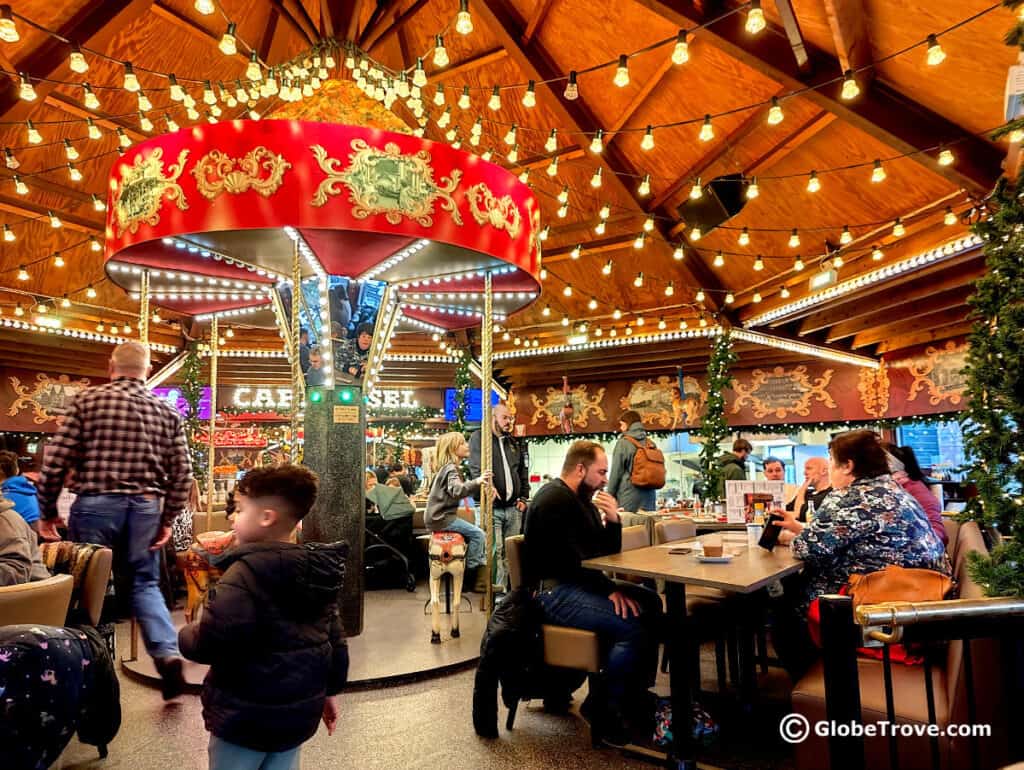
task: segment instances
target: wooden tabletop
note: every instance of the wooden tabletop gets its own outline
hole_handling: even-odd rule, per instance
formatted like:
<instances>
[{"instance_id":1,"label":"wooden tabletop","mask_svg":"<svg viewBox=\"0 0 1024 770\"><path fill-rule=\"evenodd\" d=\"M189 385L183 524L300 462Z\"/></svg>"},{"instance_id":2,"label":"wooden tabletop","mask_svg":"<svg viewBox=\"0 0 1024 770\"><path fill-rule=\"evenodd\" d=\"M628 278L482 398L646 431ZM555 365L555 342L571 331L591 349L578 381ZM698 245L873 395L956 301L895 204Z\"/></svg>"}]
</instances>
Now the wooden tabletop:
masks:
<instances>
[{"instance_id":1,"label":"wooden tabletop","mask_svg":"<svg viewBox=\"0 0 1024 770\"><path fill-rule=\"evenodd\" d=\"M748 548L745 535L743 539L726 537L724 541L725 553L734 555L730 563L703 563L693 554L671 554L669 549L692 544L693 539L663 545L637 549L583 561L582 567L652 578L660 578L667 581L714 588L737 593L753 593L772 581L800 571L802 562L794 558L788 546L777 546L771 553L757 546ZM705 535L694 540L722 539L722 535Z\"/></svg>"}]
</instances>

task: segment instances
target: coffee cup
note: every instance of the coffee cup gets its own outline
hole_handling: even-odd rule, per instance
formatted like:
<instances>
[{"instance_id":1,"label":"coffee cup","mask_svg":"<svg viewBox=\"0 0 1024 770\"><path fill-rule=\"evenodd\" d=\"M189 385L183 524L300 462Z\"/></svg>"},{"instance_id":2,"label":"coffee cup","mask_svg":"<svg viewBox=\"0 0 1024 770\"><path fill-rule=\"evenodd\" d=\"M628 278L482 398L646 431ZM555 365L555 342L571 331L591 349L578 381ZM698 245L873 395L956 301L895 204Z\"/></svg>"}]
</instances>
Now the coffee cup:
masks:
<instances>
[{"instance_id":1,"label":"coffee cup","mask_svg":"<svg viewBox=\"0 0 1024 770\"><path fill-rule=\"evenodd\" d=\"M704 540L704 555L710 557L721 557L724 553L724 548L722 538L719 536L710 536Z\"/></svg>"}]
</instances>

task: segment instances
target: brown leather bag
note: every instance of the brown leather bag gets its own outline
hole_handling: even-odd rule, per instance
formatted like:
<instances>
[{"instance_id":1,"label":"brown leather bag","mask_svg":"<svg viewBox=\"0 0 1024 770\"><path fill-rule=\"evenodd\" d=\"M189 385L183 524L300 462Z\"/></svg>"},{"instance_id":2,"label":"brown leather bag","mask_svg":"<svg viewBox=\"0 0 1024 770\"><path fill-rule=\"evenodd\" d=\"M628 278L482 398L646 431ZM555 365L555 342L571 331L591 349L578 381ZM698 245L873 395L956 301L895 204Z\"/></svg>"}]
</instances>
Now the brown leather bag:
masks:
<instances>
[{"instance_id":1,"label":"brown leather bag","mask_svg":"<svg viewBox=\"0 0 1024 770\"><path fill-rule=\"evenodd\" d=\"M864 605L887 603L902 603L936 601L944 599L954 586L952 579L940 572L921 568L905 568L895 565L889 565L882 570L869 573L851 575L848 580L848 592L852 597L854 608Z\"/></svg>"},{"instance_id":2,"label":"brown leather bag","mask_svg":"<svg viewBox=\"0 0 1024 770\"><path fill-rule=\"evenodd\" d=\"M624 438L635 446L637 451L634 456L630 478L633 486L642 489L660 489L665 486L666 476L665 459L663 453L648 439L642 444L631 436L624 436Z\"/></svg>"}]
</instances>

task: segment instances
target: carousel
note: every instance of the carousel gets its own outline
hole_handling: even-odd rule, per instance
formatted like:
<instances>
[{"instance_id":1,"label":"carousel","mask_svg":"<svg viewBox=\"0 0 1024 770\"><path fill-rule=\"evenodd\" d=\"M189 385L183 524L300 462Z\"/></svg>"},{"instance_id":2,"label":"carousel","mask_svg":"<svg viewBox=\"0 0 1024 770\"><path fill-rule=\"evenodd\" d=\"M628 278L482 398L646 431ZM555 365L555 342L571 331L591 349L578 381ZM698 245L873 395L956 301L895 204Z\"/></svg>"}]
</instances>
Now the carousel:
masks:
<instances>
[{"instance_id":1,"label":"carousel","mask_svg":"<svg viewBox=\"0 0 1024 770\"><path fill-rule=\"evenodd\" d=\"M473 659L491 601L490 586L478 609L463 615L464 635L439 646L429 644L429 618L424 616L422 596L378 601L363 585L367 405L386 368L402 367L407 357L390 351L396 336L409 332L441 336L478 325L482 352L478 367L483 393L492 391L491 360L495 324L529 304L539 294L539 205L530 189L507 170L471 154L400 131L395 117L348 82L330 81L316 97L263 120L242 120L199 126L147 140L128 149L112 167L109 189L105 268L109 279L140 302L140 339L148 340L148 324L155 307L190 317L208 366L212 402L216 404L218 361L225 327L277 331L281 346L252 355L285 355L288 360L292 395L288 410L291 460L296 458L302 435L302 461L321 477L321 491L315 508L303 522L302 538L310 542L344 540L353 544L341 611L353 648L353 681L373 682L461 665ZM208 472L205 493L207 528L211 530L222 479ZM139 676L156 676L147 657L136 655L135 634L126 668ZM216 441L217 409L209 417L209 470L218 468ZM481 527L491 532L491 509L486 497L480 511ZM198 684L205 672L198 666L186 671L189 681ZM483 425L490 422L491 400L484 399ZM485 441L483 467L491 467L490 443Z\"/></svg>"}]
</instances>

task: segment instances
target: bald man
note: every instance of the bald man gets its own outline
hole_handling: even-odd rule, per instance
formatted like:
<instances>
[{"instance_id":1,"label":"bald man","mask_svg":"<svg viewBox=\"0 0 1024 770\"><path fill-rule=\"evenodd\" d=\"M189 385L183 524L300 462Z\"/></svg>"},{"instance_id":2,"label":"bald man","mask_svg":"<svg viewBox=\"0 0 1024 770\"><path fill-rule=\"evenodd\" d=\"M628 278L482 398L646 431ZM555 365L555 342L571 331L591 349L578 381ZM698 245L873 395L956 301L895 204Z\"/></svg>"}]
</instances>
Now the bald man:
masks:
<instances>
[{"instance_id":1,"label":"bald man","mask_svg":"<svg viewBox=\"0 0 1024 770\"><path fill-rule=\"evenodd\" d=\"M827 495L831 490L829 474L829 461L822 457L811 457L806 460L804 467L804 473L805 479L792 502L786 506L788 510L793 510L797 512L798 519L802 522L807 522L807 502L812 501L816 510Z\"/></svg>"},{"instance_id":2,"label":"bald man","mask_svg":"<svg viewBox=\"0 0 1024 770\"><path fill-rule=\"evenodd\" d=\"M71 471L70 489L78 495L70 511L69 534L72 541L105 545L115 549L115 563L123 563L131 570L133 611L139 622L147 649L163 679L163 697L170 700L183 692L184 682L176 632L159 586L160 551L170 538L172 522L187 504L192 482L191 464L178 410L152 394L145 383L151 368L148 348L133 341L115 347L108 366L110 382L81 392L71 403L64 423L53 440L39 484L40 536L58 541L56 500Z\"/></svg>"}]
</instances>

